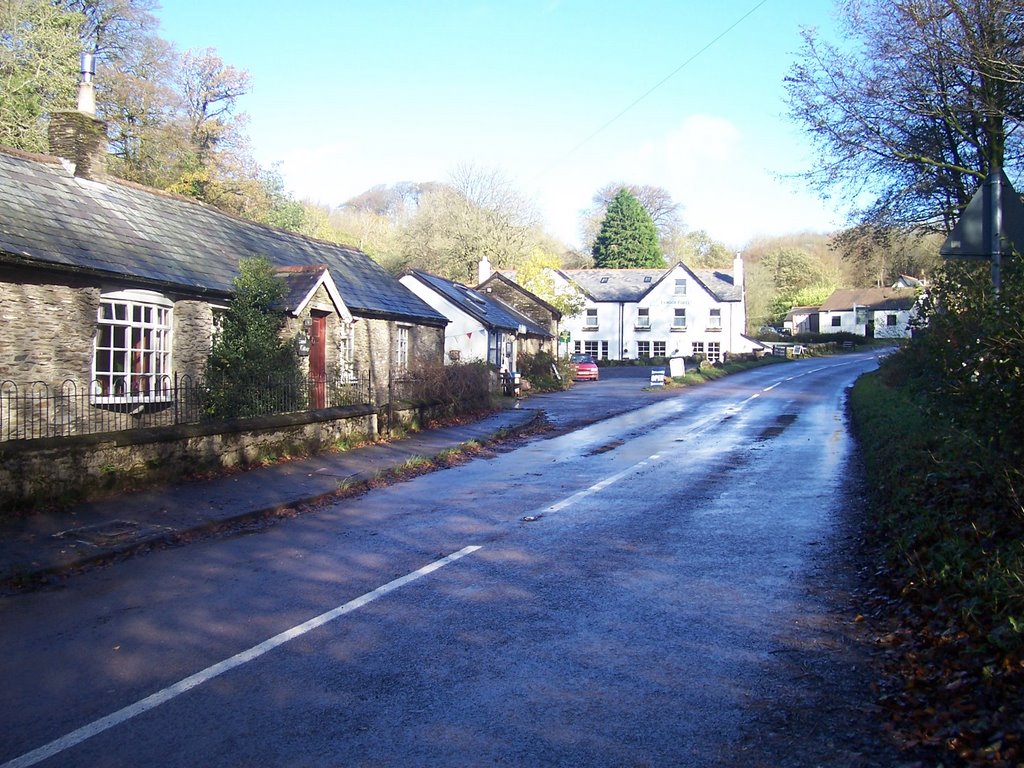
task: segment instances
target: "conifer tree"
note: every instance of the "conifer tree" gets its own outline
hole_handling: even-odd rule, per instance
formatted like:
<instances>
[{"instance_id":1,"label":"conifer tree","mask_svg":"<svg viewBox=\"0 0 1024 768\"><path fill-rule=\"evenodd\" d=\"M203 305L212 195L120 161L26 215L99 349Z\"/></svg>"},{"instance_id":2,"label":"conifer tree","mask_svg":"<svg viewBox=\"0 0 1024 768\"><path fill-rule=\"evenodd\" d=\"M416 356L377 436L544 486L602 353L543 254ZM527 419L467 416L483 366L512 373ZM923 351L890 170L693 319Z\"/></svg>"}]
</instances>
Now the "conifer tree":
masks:
<instances>
[{"instance_id":1,"label":"conifer tree","mask_svg":"<svg viewBox=\"0 0 1024 768\"><path fill-rule=\"evenodd\" d=\"M665 266L665 261L659 246L656 228L650 216L639 201L625 188L621 188L609 206L592 250L595 266L601 268L659 268Z\"/></svg>"}]
</instances>

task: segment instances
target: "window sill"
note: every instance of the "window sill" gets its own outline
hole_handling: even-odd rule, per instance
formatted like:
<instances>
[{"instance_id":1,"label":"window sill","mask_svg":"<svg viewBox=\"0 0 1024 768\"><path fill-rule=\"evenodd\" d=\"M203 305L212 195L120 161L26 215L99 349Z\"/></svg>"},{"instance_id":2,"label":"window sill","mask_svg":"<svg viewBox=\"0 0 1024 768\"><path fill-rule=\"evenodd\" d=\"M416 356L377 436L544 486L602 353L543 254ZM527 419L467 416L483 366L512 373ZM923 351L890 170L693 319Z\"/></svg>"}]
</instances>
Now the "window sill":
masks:
<instances>
[{"instance_id":1,"label":"window sill","mask_svg":"<svg viewBox=\"0 0 1024 768\"><path fill-rule=\"evenodd\" d=\"M709 327L705 329L705 332L714 333L719 333L723 330L722 329L721 327Z\"/></svg>"},{"instance_id":2,"label":"window sill","mask_svg":"<svg viewBox=\"0 0 1024 768\"><path fill-rule=\"evenodd\" d=\"M646 332L651 330L651 327L648 325L634 325L634 331L641 332Z\"/></svg>"},{"instance_id":3,"label":"window sill","mask_svg":"<svg viewBox=\"0 0 1024 768\"><path fill-rule=\"evenodd\" d=\"M671 332L685 332L689 329L685 326L674 326L670 328Z\"/></svg>"},{"instance_id":4,"label":"window sill","mask_svg":"<svg viewBox=\"0 0 1024 768\"><path fill-rule=\"evenodd\" d=\"M94 395L90 396L90 404L96 406L108 406L160 404L173 403L175 398L170 394L162 394L160 395L107 396L101 395Z\"/></svg>"},{"instance_id":5,"label":"window sill","mask_svg":"<svg viewBox=\"0 0 1024 768\"><path fill-rule=\"evenodd\" d=\"M599 326L584 326L581 331L586 332L597 331L599 330Z\"/></svg>"}]
</instances>

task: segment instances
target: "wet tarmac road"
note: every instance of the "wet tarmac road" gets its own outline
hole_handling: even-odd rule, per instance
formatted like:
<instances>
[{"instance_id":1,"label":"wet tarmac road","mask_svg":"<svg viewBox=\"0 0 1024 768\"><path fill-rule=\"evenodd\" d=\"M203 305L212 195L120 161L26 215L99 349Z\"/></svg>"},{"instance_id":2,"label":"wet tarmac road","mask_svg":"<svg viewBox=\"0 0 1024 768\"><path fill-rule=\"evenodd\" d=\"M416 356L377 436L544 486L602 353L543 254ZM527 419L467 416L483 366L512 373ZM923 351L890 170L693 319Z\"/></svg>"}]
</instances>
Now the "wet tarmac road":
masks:
<instances>
[{"instance_id":1,"label":"wet tarmac road","mask_svg":"<svg viewBox=\"0 0 1024 768\"><path fill-rule=\"evenodd\" d=\"M773 366L724 379L582 429L311 512L258 534L202 542L83 575L61 590L10 597L3 602L0 762L57 766L618 765L712 766L729 759L748 718L747 703L765 687L780 627L789 631L806 609L806 582L821 551L832 546L851 448L842 413L844 389L876 362L868 356L853 355Z\"/></svg>"}]
</instances>

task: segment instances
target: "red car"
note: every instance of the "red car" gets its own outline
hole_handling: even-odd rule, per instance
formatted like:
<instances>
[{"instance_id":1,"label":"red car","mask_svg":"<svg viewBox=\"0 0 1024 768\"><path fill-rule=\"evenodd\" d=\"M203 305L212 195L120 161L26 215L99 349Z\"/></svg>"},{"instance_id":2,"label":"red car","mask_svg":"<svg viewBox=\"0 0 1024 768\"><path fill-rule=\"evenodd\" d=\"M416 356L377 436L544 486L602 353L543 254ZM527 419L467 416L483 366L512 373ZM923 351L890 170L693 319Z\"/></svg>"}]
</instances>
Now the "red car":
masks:
<instances>
[{"instance_id":1,"label":"red car","mask_svg":"<svg viewBox=\"0 0 1024 768\"><path fill-rule=\"evenodd\" d=\"M573 379L576 381L597 381L599 378L599 369L593 357L589 354L578 353L573 354L570 361L573 369Z\"/></svg>"}]
</instances>

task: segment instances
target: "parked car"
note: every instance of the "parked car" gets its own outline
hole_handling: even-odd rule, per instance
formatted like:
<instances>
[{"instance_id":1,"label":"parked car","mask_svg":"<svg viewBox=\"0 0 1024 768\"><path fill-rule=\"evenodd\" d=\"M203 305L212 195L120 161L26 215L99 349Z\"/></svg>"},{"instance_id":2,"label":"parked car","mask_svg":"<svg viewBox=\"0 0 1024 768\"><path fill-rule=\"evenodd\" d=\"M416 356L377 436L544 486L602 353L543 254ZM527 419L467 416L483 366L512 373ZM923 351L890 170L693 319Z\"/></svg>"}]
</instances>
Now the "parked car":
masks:
<instances>
[{"instance_id":1,"label":"parked car","mask_svg":"<svg viewBox=\"0 0 1024 768\"><path fill-rule=\"evenodd\" d=\"M577 353L572 355L570 362L573 370L573 379L576 381L597 381L599 378L599 369L592 355L581 353Z\"/></svg>"}]
</instances>

